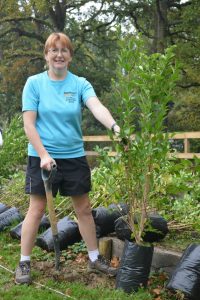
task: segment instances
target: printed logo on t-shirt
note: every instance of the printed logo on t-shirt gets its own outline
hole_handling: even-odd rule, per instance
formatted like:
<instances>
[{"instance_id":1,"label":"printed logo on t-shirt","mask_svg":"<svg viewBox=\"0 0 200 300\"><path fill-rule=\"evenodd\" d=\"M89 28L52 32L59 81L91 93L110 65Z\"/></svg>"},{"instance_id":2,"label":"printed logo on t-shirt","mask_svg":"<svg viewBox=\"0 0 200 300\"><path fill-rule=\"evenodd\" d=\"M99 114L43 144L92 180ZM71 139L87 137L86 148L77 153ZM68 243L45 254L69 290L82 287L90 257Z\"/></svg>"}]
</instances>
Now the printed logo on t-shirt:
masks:
<instances>
[{"instance_id":1,"label":"printed logo on t-shirt","mask_svg":"<svg viewBox=\"0 0 200 300\"><path fill-rule=\"evenodd\" d=\"M70 92L64 92L64 95L66 102L70 103L74 103L76 99L75 94L76 93Z\"/></svg>"}]
</instances>

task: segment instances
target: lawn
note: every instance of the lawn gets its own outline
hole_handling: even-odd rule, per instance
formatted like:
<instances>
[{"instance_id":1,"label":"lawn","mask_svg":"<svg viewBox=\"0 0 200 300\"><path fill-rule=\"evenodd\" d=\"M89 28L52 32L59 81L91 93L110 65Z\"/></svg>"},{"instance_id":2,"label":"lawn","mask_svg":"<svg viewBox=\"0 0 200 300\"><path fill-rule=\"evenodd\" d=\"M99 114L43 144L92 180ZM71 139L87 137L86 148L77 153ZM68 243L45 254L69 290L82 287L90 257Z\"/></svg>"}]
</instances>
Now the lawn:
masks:
<instances>
[{"instance_id":1,"label":"lawn","mask_svg":"<svg viewBox=\"0 0 200 300\"><path fill-rule=\"evenodd\" d=\"M54 254L43 251L40 247L35 247L32 256L32 268L33 282L31 286L23 285L15 285L13 273L18 262L20 250L20 242L10 237L9 228L0 233L0 300L33 300L37 299L44 300L70 299L93 300L114 299L119 300L123 299L146 300L168 300L185 299L181 296L173 295L164 288L167 278L165 273L155 274L151 273L147 289L142 289L133 294L127 294L120 290L115 290L115 278L111 278L107 276L93 273L88 273L87 268L87 257L83 245L77 244L67 249L62 251L61 262L61 271L57 272L54 267Z\"/></svg>"}]
</instances>

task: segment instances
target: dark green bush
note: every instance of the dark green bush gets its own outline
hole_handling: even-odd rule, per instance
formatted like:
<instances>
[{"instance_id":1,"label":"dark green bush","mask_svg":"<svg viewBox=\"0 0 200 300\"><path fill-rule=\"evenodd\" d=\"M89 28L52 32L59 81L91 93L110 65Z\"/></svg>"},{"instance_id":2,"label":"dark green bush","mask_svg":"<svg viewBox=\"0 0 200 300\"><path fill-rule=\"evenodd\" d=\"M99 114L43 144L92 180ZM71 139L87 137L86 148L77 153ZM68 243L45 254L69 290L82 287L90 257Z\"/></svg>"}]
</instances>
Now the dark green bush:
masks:
<instances>
[{"instance_id":1,"label":"dark green bush","mask_svg":"<svg viewBox=\"0 0 200 300\"><path fill-rule=\"evenodd\" d=\"M22 116L20 115L15 115L12 120L8 127L4 129L3 134L4 143L2 148L0 148L0 185L2 181L2 178L8 178L13 174L20 169L22 165L26 163L27 151L27 139L25 135L23 127Z\"/></svg>"},{"instance_id":2,"label":"dark green bush","mask_svg":"<svg viewBox=\"0 0 200 300\"><path fill-rule=\"evenodd\" d=\"M169 114L168 117L168 121L169 131L199 131L200 129L200 102L198 97L190 99L188 94L188 98L177 104Z\"/></svg>"}]
</instances>

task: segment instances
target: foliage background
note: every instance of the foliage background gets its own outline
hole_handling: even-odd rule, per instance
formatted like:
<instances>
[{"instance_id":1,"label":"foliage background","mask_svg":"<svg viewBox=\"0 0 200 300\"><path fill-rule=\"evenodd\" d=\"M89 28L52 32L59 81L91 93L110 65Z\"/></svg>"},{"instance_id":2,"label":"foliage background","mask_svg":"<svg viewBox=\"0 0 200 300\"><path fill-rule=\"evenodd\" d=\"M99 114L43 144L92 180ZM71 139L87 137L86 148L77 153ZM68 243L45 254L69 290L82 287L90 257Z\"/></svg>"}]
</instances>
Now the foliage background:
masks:
<instances>
[{"instance_id":1,"label":"foliage background","mask_svg":"<svg viewBox=\"0 0 200 300\"><path fill-rule=\"evenodd\" d=\"M118 78L116 71L119 51L119 45L118 41L130 34L136 36L140 33L140 37L143 41L148 54L157 53L164 53L165 49L172 45L176 45L175 58L181 65L181 76L174 91L174 96L169 105L169 112L166 122L169 131L181 131L200 130L200 108L199 104L200 88L200 25L199 21L200 9L198 0L175 1L167 0L119 0L115 1L105 0L90 1L86 0L32 0L26 1L0 0L0 127L3 127L4 146L0 150L0 201L11 206L16 205L24 214L28 206L28 198L24 193L24 175L26 160L27 140L24 133L21 116L21 96L23 87L28 76L45 70L45 62L43 56L43 45L48 35L53 31L62 31L69 35L74 45L75 54L70 70L78 75L86 77L93 85L102 102L113 112L117 121L121 117L113 110L120 98L113 93L112 86L117 86ZM151 195L155 200L162 215L168 220L169 224L175 220L187 229L199 231L200 227L200 213L199 198L200 190L199 175L200 169L198 160L190 162L186 161L172 161L162 166L162 174L153 174L154 182L154 190ZM108 158L106 154L102 152L103 159L99 162L99 166L92 170L93 182L93 189L90 195L93 206L106 205L116 202L124 202L128 196L124 183L124 167L120 162L119 158ZM36 291L35 287L28 289L19 289L12 285L10 277L2 274L0 294L8 300L13 296L21 299L39 297L50 297L46 291ZM5 264L14 268L18 259L19 252L16 244L12 243L6 231L1 240L2 246L1 260ZM95 289L89 291L82 286L70 283L70 288L77 297L91 297L98 299L100 290L103 299L117 297L115 291ZM85 110L83 114L83 134L105 134L105 129ZM72 206L58 195L56 202L57 207L56 212L59 217L73 213ZM129 299L153 299L159 295L153 296L147 291L141 291ZM68 289L68 284L60 283L59 288L63 290ZM36 253L36 258L45 259L46 254ZM162 290L162 299L169 299L168 295ZM121 294L119 299L127 299L126 295ZM55 287L55 282L48 281L50 286ZM138 130L139 126L136 117L134 121ZM193 149L199 149L198 143ZM174 295L170 299L176 299ZM177 234L174 239L177 240Z\"/></svg>"},{"instance_id":2,"label":"foliage background","mask_svg":"<svg viewBox=\"0 0 200 300\"><path fill-rule=\"evenodd\" d=\"M114 103L113 95L109 94L112 79L116 80L116 66L118 51L118 43L119 37L115 28L121 26L123 32L134 34L141 33L149 53L163 52L166 47L177 44L176 57L182 65L182 76L177 85L176 94L173 105L169 128L171 130L186 130L183 120L188 119L187 125L194 130L200 130L199 123L194 121L199 115L199 110L197 110L200 86L200 62L199 58L200 52L200 28L199 19L200 9L198 0L186 1L157 0L127 1L119 0L115 1L105 0L90 1L86 0L77 0L73 1L67 0L37 0L23 1L9 0L0 2L0 104L0 126L6 127L16 113L21 111L21 93L27 77L44 70L45 64L43 57L43 45L48 35L53 31L62 31L68 34L72 40L75 50L75 55L70 70L81 76L85 76L93 84L100 99L112 110ZM103 129L86 110L82 128L89 134L103 132ZM191 113L187 114L189 108Z\"/></svg>"}]
</instances>

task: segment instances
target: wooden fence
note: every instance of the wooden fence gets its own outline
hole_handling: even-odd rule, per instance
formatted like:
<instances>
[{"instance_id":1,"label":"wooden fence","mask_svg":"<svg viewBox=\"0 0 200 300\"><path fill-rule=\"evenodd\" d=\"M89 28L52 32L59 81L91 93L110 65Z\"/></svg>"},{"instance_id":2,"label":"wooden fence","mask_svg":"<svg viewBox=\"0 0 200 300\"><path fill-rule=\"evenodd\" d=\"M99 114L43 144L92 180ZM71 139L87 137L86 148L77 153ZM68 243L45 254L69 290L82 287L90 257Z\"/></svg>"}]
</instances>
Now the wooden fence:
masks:
<instances>
[{"instance_id":1,"label":"wooden fence","mask_svg":"<svg viewBox=\"0 0 200 300\"><path fill-rule=\"evenodd\" d=\"M193 159L194 157L195 156L199 158L200 158L200 153L196 153L190 152L190 140L197 139L199 139L200 141L200 131L195 131L197 132L191 132L173 133L169 133L169 138L174 141L178 140L182 140L183 142L183 152L178 152L176 151L174 155L178 158L185 159ZM84 136L83 138L85 143L96 142L112 142L112 141L109 136L105 135L100 135L102 136ZM91 156L96 156L99 154L95 151L87 151L86 149L86 155ZM108 153L111 156L115 156L116 154L117 153L112 151ZM134 139L134 136L131 137ZM172 155L170 152L169 155Z\"/></svg>"}]
</instances>

